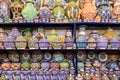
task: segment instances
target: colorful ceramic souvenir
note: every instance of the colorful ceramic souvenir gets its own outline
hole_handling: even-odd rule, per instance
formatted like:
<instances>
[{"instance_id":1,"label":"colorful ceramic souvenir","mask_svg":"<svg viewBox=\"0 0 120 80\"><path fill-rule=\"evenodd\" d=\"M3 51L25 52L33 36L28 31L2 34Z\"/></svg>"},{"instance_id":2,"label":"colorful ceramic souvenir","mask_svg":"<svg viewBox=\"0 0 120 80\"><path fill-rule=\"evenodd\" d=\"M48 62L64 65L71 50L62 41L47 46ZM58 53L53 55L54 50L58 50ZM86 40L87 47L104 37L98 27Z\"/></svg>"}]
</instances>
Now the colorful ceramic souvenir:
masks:
<instances>
[{"instance_id":1,"label":"colorful ceramic souvenir","mask_svg":"<svg viewBox=\"0 0 120 80\"><path fill-rule=\"evenodd\" d=\"M4 41L4 45L5 49L15 49L15 40L12 36L8 36Z\"/></svg>"},{"instance_id":2,"label":"colorful ceramic souvenir","mask_svg":"<svg viewBox=\"0 0 120 80\"><path fill-rule=\"evenodd\" d=\"M55 15L56 21L57 22L62 22L63 18L64 18L65 14L64 8L60 6L56 6L55 8L54 6L53 13L54 17Z\"/></svg>"},{"instance_id":3,"label":"colorful ceramic souvenir","mask_svg":"<svg viewBox=\"0 0 120 80\"><path fill-rule=\"evenodd\" d=\"M96 57L96 56L95 52L90 52L88 53L88 57L90 60L94 60Z\"/></svg>"},{"instance_id":4,"label":"colorful ceramic souvenir","mask_svg":"<svg viewBox=\"0 0 120 80\"><path fill-rule=\"evenodd\" d=\"M50 63L48 62L42 62L41 65L41 69L44 70L48 70L50 67Z\"/></svg>"},{"instance_id":5,"label":"colorful ceramic souvenir","mask_svg":"<svg viewBox=\"0 0 120 80\"><path fill-rule=\"evenodd\" d=\"M99 36L98 32L94 30L94 31L91 32L90 37L94 38L96 41Z\"/></svg>"},{"instance_id":6,"label":"colorful ceramic souvenir","mask_svg":"<svg viewBox=\"0 0 120 80\"><path fill-rule=\"evenodd\" d=\"M29 52L25 51L21 51L20 54L20 58L21 62L28 61L31 59L31 54Z\"/></svg>"},{"instance_id":7,"label":"colorful ceramic souvenir","mask_svg":"<svg viewBox=\"0 0 120 80\"><path fill-rule=\"evenodd\" d=\"M4 59L4 61L1 65L1 67L3 70L7 70L10 69L11 65L11 63L7 60L9 59Z\"/></svg>"},{"instance_id":8,"label":"colorful ceramic souvenir","mask_svg":"<svg viewBox=\"0 0 120 80\"><path fill-rule=\"evenodd\" d=\"M112 28L108 28L104 34L104 37L109 41L114 37L118 38L118 36Z\"/></svg>"},{"instance_id":9,"label":"colorful ceramic souvenir","mask_svg":"<svg viewBox=\"0 0 120 80\"><path fill-rule=\"evenodd\" d=\"M52 11L50 10L48 5L46 4L42 5L42 7L40 9L39 15L43 23L44 22L49 22L50 18L51 14L52 16Z\"/></svg>"},{"instance_id":10,"label":"colorful ceramic souvenir","mask_svg":"<svg viewBox=\"0 0 120 80\"><path fill-rule=\"evenodd\" d=\"M41 26L40 28L39 26L38 31L35 35L35 37L39 40L45 37L45 31Z\"/></svg>"},{"instance_id":11,"label":"colorful ceramic souvenir","mask_svg":"<svg viewBox=\"0 0 120 80\"><path fill-rule=\"evenodd\" d=\"M73 60L74 58L74 53L70 51L66 52L64 55L65 59L69 60Z\"/></svg>"},{"instance_id":12,"label":"colorful ceramic souvenir","mask_svg":"<svg viewBox=\"0 0 120 80\"><path fill-rule=\"evenodd\" d=\"M50 65L51 70L59 69L59 62L52 61L51 60Z\"/></svg>"},{"instance_id":13,"label":"colorful ceramic souvenir","mask_svg":"<svg viewBox=\"0 0 120 80\"><path fill-rule=\"evenodd\" d=\"M40 69L40 63L36 62L32 62L31 65L31 69L35 69L33 70L38 69L36 70Z\"/></svg>"},{"instance_id":14,"label":"colorful ceramic souvenir","mask_svg":"<svg viewBox=\"0 0 120 80\"><path fill-rule=\"evenodd\" d=\"M74 42L72 35L72 31L68 29L66 32L65 45L67 49L72 49L73 48Z\"/></svg>"},{"instance_id":15,"label":"colorful ceramic souvenir","mask_svg":"<svg viewBox=\"0 0 120 80\"><path fill-rule=\"evenodd\" d=\"M117 38L113 37L110 41L111 48L114 49L118 49L120 47L120 43Z\"/></svg>"},{"instance_id":16,"label":"colorful ceramic souvenir","mask_svg":"<svg viewBox=\"0 0 120 80\"><path fill-rule=\"evenodd\" d=\"M31 38L30 39L28 42L28 45L29 49L38 49L39 48L38 43L38 39L34 36Z\"/></svg>"},{"instance_id":17,"label":"colorful ceramic souvenir","mask_svg":"<svg viewBox=\"0 0 120 80\"><path fill-rule=\"evenodd\" d=\"M77 57L78 61L83 61L86 57L86 53L82 51L80 51L77 53Z\"/></svg>"},{"instance_id":18,"label":"colorful ceramic souvenir","mask_svg":"<svg viewBox=\"0 0 120 80\"><path fill-rule=\"evenodd\" d=\"M64 59L64 55L60 52L55 52L53 55L53 60L58 62L62 62Z\"/></svg>"},{"instance_id":19,"label":"colorful ceramic souvenir","mask_svg":"<svg viewBox=\"0 0 120 80\"><path fill-rule=\"evenodd\" d=\"M23 33L23 35L26 39L28 42L32 36L32 32L31 28L27 28Z\"/></svg>"},{"instance_id":20,"label":"colorful ceramic souvenir","mask_svg":"<svg viewBox=\"0 0 120 80\"><path fill-rule=\"evenodd\" d=\"M29 70L30 68L30 63L26 61L21 63L21 68L24 70Z\"/></svg>"},{"instance_id":21,"label":"colorful ceramic souvenir","mask_svg":"<svg viewBox=\"0 0 120 80\"><path fill-rule=\"evenodd\" d=\"M11 51L8 55L9 60L13 62L18 62L19 60L19 54L15 51Z\"/></svg>"},{"instance_id":22,"label":"colorful ceramic souvenir","mask_svg":"<svg viewBox=\"0 0 120 80\"><path fill-rule=\"evenodd\" d=\"M10 6L12 13L14 21L20 19L18 18L22 15L20 14L23 8L23 5L21 1L19 0L20 1L15 0L13 1L11 1L11 5Z\"/></svg>"},{"instance_id":23,"label":"colorful ceramic souvenir","mask_svg":"<svg viewBox=\"0 0 120 80\"><path fill-rule=\"evenodd\" d=\"M96 67L100 67L101 65L101 64L98 60L94 60L93 66Z\"/></svg>"},{"instance_id":24,"label":"colorful ceramic souvenir","mask_svg":"<svg viewBox=\"0 0 120 80\"><path fill-rule=\"evenodd\" d=\"M66 70L64 69L69 69L70 65L68 61L62 61L60 64L60 68Z\"/></svg>"},{"instance_id":25,"label":"colorful ceramic souvenir","mask_svg":"<svg viewBox=\"0 0 120 80\"><path fill-rule=\"evenodd\" d=\"M97 13L97 11L93 4L92 5L92 0L84 0L84 5L82 9L81 14L83 21L91 21L92 20L93 21Z\"/></svg>"},{"instance_id":26,"label":"colorful ceramic souvenir","mask_svg":"<svg viewBox=\"0 0 120 80\"><path fill-rule=\"evenodd\" d=\"M26 0L26 4L24 8L21 13L25 20L29 20L28 21L33 19L33 18L37 16L38 13L34 4L34 1L32 0Z\"/></svg>"},{"instance_id":27,"label":"colorful ceramic souvenir","mask_svg":"<svg viewBox=\"0 0 120 80\"><path fill-rule=\"evenodd\" d=\"M7 58L7 54L2 52L0 52L0 60L8 59Z\"/></svg>"},{"instance_id":28,"label":"colorful ceramic souvenir","mask_svg":"<svg viewBox=\"0 0 120 80\"><path fill-rule=\"evenodd\" d=\"M95 49L96 47L96 40L94 38L90 37L87 42L89 44L87 45L89 49Z\"/></svg>"},{"instance_id":29,"label":"colorful ceramic souvenir","mask_svg":"<svg viewBox=\"0 0 120 80\"><path fill-rule=\"evenodd\" d=\"M105 37L101 36L97 39L97 49L106 49L108 45L108 42Z\"/></svg>"},{"instance_id":30,"label":"colorful ceramic souvenir","mask_svg":"<svg viewBox=\"0 0 120 80\"><path fill-rule=\"evenodd\" d=\"M14 70L19 70L21 67L21 63L11 63L11 69Z\"/></svg>"},{"instance_id":31,"label":"colorful ceramic souvenir","mask_svg":"<svg viewBox=\"0 0 120 80\"><path fill-rule=\"evenodd\" d=\"M48 49L49 48L49 44L48 40L44 37L43 38L39 40L39 45L40 49Z\"/></svg>"},{"instance_id":32,"label":"colorful ceramic souvenir","mask_svg":"<svg viewBox=\"0 0 120 80\"><path fill-rule=\"evenodd\" d=\"M45 52L44 55L44 61L49 61L53 58L52 57L51 53L47 52Z\"/></svg>"},{"instance_id":33,"label":"colorful ceramic souvenir","mask_svg":"<svg viewBox=\"0 0 120 80\"><path fill-rule=\"evenodd\" d=\"M18 36L15 41L16 48L19 49L25 49L27 45L27 41L26 41L25 37L21 36Z\"/></svg>"},{"instance_id":34,"label":"colorful ceramic souvenir","mask_svg":"<svg viewBox=\"0 0 120 80\"><path fill-rule=\"evenodd\" d=\"M36 62L38 62L42 60L43 58L43 53L39 51L34 51L32 54L32 60Z\"/></svg>"},{"instance_id":35,"label":"colorful ceramic souvenir","mask_svg":"<svg viewBox=\"0 0 120 80\"><path fill-rule=\"evenodd\" d=\"M3 43L7 36L5 32L1 27L0 29L0 48L4 47L3 46Z\"/></svg>"},{"instance_id":36,"label":"colorful ceramic souvenir","mask_svg":"<svg viewBox=\"0 0 120 80\"><path fill-rule=\"evenodd\" d=\"M82 68L84 68L84 63L82 62L77 62L77 69L80 70Z\"/></svg>"},{"instance_id":37,"label":"colorful ceramic souvenir","mask_svg":"<svg viewBox=\"0 0 120 80\"><path fill-rule=\"evenodd\" d=\"M117 62L115 61L111 61L107 64L107 68L114 69L118 67Z\"/></svg>"},{"instance_id":38,"label":"colorful ceramic souvenir","mask_svg":"<svg viewBox=\"0 0 120 80\"><path fill-rule=\"evenodd\" d=\"M12 27L11 33L10 31L9 36L11 36L15 38L15 39L19 36L21 36L21 34L19 30L17 29L19 28L14 27L13 29Z\"/></svg>"}]
</instances>

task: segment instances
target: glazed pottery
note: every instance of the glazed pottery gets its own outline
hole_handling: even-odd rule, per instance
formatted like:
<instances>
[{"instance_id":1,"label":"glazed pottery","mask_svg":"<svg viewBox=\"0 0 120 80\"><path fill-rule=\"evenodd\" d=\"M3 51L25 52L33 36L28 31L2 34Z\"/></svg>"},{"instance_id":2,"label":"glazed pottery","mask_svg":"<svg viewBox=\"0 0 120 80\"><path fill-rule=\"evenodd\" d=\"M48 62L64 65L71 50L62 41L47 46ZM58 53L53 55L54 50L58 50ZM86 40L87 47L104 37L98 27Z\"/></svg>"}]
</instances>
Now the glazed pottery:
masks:
<instances>
[{"instance_id":1,"label":"glazed pottery","mask_svg":"<svg viewBox=\"0 0 120 80\"><path fill-rule=\"evenodd\" d=\"M97 11L93 4L92 5L92 1L90 0L84 0L84 5L82 9L81 14L83 21L95 20L94 19L97 13Z\"/></svg>"},{"instance_id":2,"label":"glazed pottery","mask_svg":"<svg viewBox=\"0 0 120 80\"><path fill-rule=\"evenodd\" d=\"M109 28L108 28L104 34L104 37L109 41L114 37L118 38L118 36L114 31L113 29Z\"/></svg>"},{"instance_id":3,"label":"glazed pottery","mask_svg":"<svg viewBox=\"0 0 120 80\"><path fill-rule=\"evenodd\" d=\"M64 69L69 69L70 65L68 61L62 61L60 64L60 68L66 70Z\"/></svg>"},{"instance_id":4,"label":"glazed pottery","mask_svg":"<svg viewBox=\"0 0 120 80\"><path fill-rule=\"evenodd\" d=\"M13 62L18 62L19 60L19 54L15 51L11 51L8 55L9 60Z\"/></svg>"},{"instance_id":5,"label":"glazed pottery","mask_svg":"<svg viewBox=\"0 0 120 80\"><path fill-rule=\"evenodd\" d=\"M90 37L87 42L89 44L87 45L89 49L95 49L96 47L96 40L94 38Z\"/></svg>"},{"instance_id":6,"label":"glazed pottery","mask_svg":"<svg viewBox=\"0 0 120 80\"><path fill-rule=\"evenodd\" d=\"M31 69L35 69L33 70L38 69L36 70L40 69L40 63L36 62L32 62L31 65Z\"/></svg>"},{"instance_id":7,"label":"glazed pottery","mask_svg":"<svg viewBox=\"0 0 120 80\"><path fill-rule=\"evenodd\" d=\"M9 36L11 36L15 38L15 39L19 36L21 36L21 34L19 30L17 29L19 28L14 27L13 29L12 27L11 33L10 31Z\"/></svg>"},{"instance_id":8,"label":"glazed pottery","mask_svg":"<svg viewBox=\"0 0 120 80\"><path fill-rule=\"evenodd\" d=\"M1 67L3 70L7 70L10 69L11 65L11 63L7 60L9 59L4 59L4 61L1 65Z\"/></svg>"},{"instance_id":9,"label":"glazed pottery","mask_svg":"<svg viewBox=\"0 0 120 80\"><path fill-rule=\"evenodd\" d=\"M30 39L28 42L28 45L29 49L38 49L39 48L38 43L38 39L34 36L31 38Z\"/></svg>"},{"instance_id":10,"label":"glazed pottery","mask_svg":"<svg viewBox=\"0 0 120 80\"><path fill-rule=\"evenodd\" d=\"M3 46L3 44L1 43L3 43L7 36L5 32L1 27L0 29L0 48L4 47Z\"/></svg>"},{"instance_id":11,"label":"glazed pottery","mask_svg":"<svg viewBox=\"0 0 120 80\"><path fill-rule=\"evenodd\" d=\"M4 45L5 49L15 49L15 40L12 36L8 36L4 41Z\"/></svg>"},{"instance_id":12,"label":"glazed pottery","mask_svg":"<svg viewBox=\"0 0 120 80\"><path fill-rule=\"evenodd\" d=\"M65 45L67 49L72 49L74 44L74 41L72 37L72 31L68 29L66 32Z\"/></svg>"},{"instance_id":13,"label":"glazed pottery","mask_svg":"<svg viewBox=\"0 0 120 80\"><path fill-rule=\"evenodd\" d=\"M48 62L42 62L41 65L41 69L44 70L48 70L50 67L50 63Z\"/></svg>"},{"instance_id":14,"label":"glazed pottery","mask_svg":"<svg viewBox=\"0 0 120 80\"><path fill-rule=\"evenodd\" d=\"M48 40L44 37L43 38L39 40L39 45L40 49L48 49L49 48L49 44Z\"/></svg>"},{"instance_id":15,"label":"glazed pottery","mask_svg":"<svg viewBox=\"0 0 120 80\"><path fill-rule=\"evenodd\" d=\"M88 53L88 57L90 60L94 60L96 57L96 53L91 51L91 52Z\"/></svg>"},{"instance_id":16,"label":"glazed pottery","mask_svg":"<svg viewBox=\"0 0 120 80\"><path fill-rule=\"evenodd\" d=\"M77 57L78 61L82 61L85 60L86 56L86 53L84 51L80 51L78 52L77 53Z\"/></svg>"},{"instance_id":17,"label":"glazed pottery","mask_svg":"<svg viewBox=\"0 0 120 80\"><path fill-rule=\"evenodd\" d=\"M43 28L40 27L39 26L38 31L35 35L35 37L39 40L45 37L45 30Z\"/></svg>"},{"instance_id":18,"label":"glazed pottery","mask_svg":"<svg viewBox=\"0 0 120 80\"><path fill-rule=\"evenodd\" d=\"M44 55L44 61L49 61L53 58L52 57L51 53L47 52L45 52Z\"/></svg>"},{"instance_id":19,"label":"glazed pottery","mask_svg":"<svg viewBox=\"0 0 120 80\"><path fill-rule=\"evenodd\" d=\"M12 70L19 70L21 66L21 63L11 63L11 66Z\"/></svg>"},{"instance_id":20,"label":"glazed pottery","mask_svg":"<svg viewBox=\"0 0 120 80\"><path fill-rule=\"evenodd\" d=\"M101 36L97 39L97 49L106 49L108 45L108 42L105 37Z\"/></svg>"},{"instance_id":21,"label":"glazed pottery","mask_svg":"<svg viewBox=\"0 0 120 80\"><path fill-rule=\"evenodd\" d=\"M95 40L96 41L99 36L98 32L96 31L92 31L90 35L90 37L94 38Z\"/></svg>"},{"instance_id":22,"label":"glazed pottery","mask_svg":"<svg viewBox=\"0 0 120 80\"><path fill-rule=\"evenodd\" d=\"M53 60L58 62L62 62L64 59L64 55L60 52L55 52L53 55Z\"/></svg>"},{"instance_id":23,"label":"glazed pottery","mask_svg":"<svg viewBox=\"0 0 120 80\"><path fill-rule=\"evenodd\" d=\"M21 73L21 77L22 75L21 80L29 80L29 76L30 72L29 70L22 70Z\"/></svg>"},{"instance_id":24,"label":"glazed pottery","mask_svg":"<svg viewBox=\"0 0 120 80\"><path fill-rule=\"evenodd\" d=\"M44 22L49 22L50 18L50 17L52 14L51 10L49 9L48 5L43 5L40 9L39 15L43 23Z\"/></svg>"},{"instance_id":25,"label":"glazed pottery","mask_svg":"<svg viewBox=\"0 0 120 80\"><path fill-rule=\"evenodd\" d=\"M21 36L18 36L15 41L16 48L19 49L25 49L27 45L27 41L26 41L25 37Z\"/></svg>"},{"instance_id":26,"label":"glazed pottery","mask_svg":"<svg viewBox=\"0 0 120 80\"><path fill-rule=\"evenodd\" d=\"M28 42L32 36L32 32L31 28L27 28L23 33L23 35L26 39Z\"/></svg>"},{"instance_id":27,"label":"glazed pottery","mask_svg":"<svg viewBox=\"0 0 120 80\"><path fill-rule=\"evenodd\" d=\"M36 62L38 62L42 60L43 58L43 53L39 51L34 51L32 54L32 60Z\"/></svg>"},{"instance_id":28,"label":"glazed pottery","mask_svg":"<svg viewBox=\"0 0 120 80\"><path fill-rule=\"evenodd\" d=\"M36 70L31 70L30 73L30 80L36 80L37 79L36 74L37 74Z\"/></svg>"},{"instance_id":29,"label":"glazed pottery","mask_svg":"<svg viewBox=\"0 0 120 80\"><path fill-rule=\"evenodd\" d=\"M115 61L111 61L107 64L107 68L114 69L118 67L117 62Z\"/></svg>"},{"instance_id":30,"label":"glazed pottery","mask_svg":"<svg viewBox=\"0 0 120 80\"><path fill-rule=\"evenodd\" d=\"M64 55L65 59L69 60L73 60L74 58L74 53L70 51L66 52Z\"/></svg>"},{"instance_id":31,"label":"glazed pottery","mask_svg":"<svg viewBox=\"0 0 120 80\"><path fill-rule=\"evenodd\" d=\"M77 69L81 70L79 69L84 68L84 63L82 62L77 62Z\"/></svg>"},{"instance_id":32,"label":"glazed pottery","mask_svg":"<svg viewBox=\"0 0 120 80\"><path fill-rule=\"evenodd\" d=\"M30 68L30 63L26 61L21 63L21 68L24 70L29 70Z\"/></svg>"},{"instance_id":33,"label":"glazed pottery","mask_svg":"<svg viewBox=\"0 0 120 80\"><path fill-rule=\"evenodd\" d=\"M59 69L59 62L51 61L50 63L50 67L52 70Z\"/></svg>"},{"instance_id":34,"label":"glazed pottery","mask_svg":"<svg viewBox=\"0 0 120 80\"><path fill-rule=\"evenodd\" d=\"M15 71L13 80L14 79L15 80L21 80L21 75L20 77L21 72L22 71L19 70Z\"/></svg>"},{"instance_id":35,"label":"glazed pottery","mask_svg":"<svg viewBox=\"0 0 120 80\"><path fill-rule=\"evenodd\" d=\"M31 59L31 54L29 52L25 51L21 51L20 54L20 58L21 62L28 61Z\"/></svg>"},{"instance_id":36,"label":"glazed pottery","mask_svg":"<svg viewBox=\"0 0 120 80\"><path fill-rule=\"evenodd\" d=\"M25 7L24 8L21 13L25 20L29 20L28 21L33 19L33 18L37 16L38 13L34 4L34 1L32 0L27 0L26 3Z\"/></svg>"},{"instance_id":37,"label":"glazed pottery","mask_svg":"<svg viewBox=\"0 0 120 80\"><path fill-rule=\"evenodd\" d=\"M113 37L110 41L111 48L114 49L118 49L120 47L120 43L117 38Z\"/></svg>"}]
</instances>

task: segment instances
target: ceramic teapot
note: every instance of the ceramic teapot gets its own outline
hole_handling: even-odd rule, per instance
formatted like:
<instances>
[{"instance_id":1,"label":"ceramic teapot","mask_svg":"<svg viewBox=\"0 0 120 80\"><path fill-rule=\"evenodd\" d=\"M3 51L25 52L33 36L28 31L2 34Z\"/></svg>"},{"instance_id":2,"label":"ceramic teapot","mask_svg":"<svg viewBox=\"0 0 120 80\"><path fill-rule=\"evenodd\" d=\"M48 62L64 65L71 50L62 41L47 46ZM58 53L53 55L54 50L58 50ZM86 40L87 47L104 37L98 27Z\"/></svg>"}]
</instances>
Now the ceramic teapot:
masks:
<instances>
[{"instance_id":1,"label":"ceramic teapot","mask_svg":"<svg viewBox=\"0 0 120 80\"><path fill-rule=\"evenodd\" d=\"M46 4L42 5L42 7L40 9L39 15L43 23L44 22L49 22L50 18L50 17L52 14L51 10L50 10L48 5Z\"/></svg>"},{"instance_id":2,"label":"ceramic teapot","mask_svg":"<svg viewBox=\"0 0 120 80\"><path fill-rule=\"evenodd\" d=\"M105 37L101 36L97 39L97 49L106 49L108 45L108 42Z\"/></svg>"},{"instance_id":3,"label":"ceramic teapot","mask_svg":"<svg viewBox=\"0 0 120 80\"><path fill-rule=\"evenodd\" d=\"M32 0L26 0L26 4L24 8L21 13L25 20L29 20L27 21L31 20L36 17L38 13L36 8L34 4L34 1Z\"/></svg>"},{"instance_id":4,"label":"ceramic teapot","mask_svg":"<svg viewBox=\"0 0 120 80\"><path fill-rule=\"evenodd\" d=\"M18 36L15 41L16 48L19 49L25 49L27 45L27 41L26 41L25 37L21 36Z\"/></svg>"},{"instance_id":5,"label":"ceramic teapot","mask_svg":"<svg viewBox=\"0 0 120 80\"><path fill-rule=\"evenodd\" d=\"M28 42L28 45L29 49L38 49L39 48L38 43L38 39L34 36L31 38L30 39Z\"/></svg>"},{"instance_id":6,"label":"ceramic teapot","mask_svg":"<svg viewBox=\"0 0 120 80\"><path fill-rule=\"evenodd\" d=\"M7 49L15 49L15 40L12 36L8 36L4 41L4 47Z\"/></svg>"}]
</instances>

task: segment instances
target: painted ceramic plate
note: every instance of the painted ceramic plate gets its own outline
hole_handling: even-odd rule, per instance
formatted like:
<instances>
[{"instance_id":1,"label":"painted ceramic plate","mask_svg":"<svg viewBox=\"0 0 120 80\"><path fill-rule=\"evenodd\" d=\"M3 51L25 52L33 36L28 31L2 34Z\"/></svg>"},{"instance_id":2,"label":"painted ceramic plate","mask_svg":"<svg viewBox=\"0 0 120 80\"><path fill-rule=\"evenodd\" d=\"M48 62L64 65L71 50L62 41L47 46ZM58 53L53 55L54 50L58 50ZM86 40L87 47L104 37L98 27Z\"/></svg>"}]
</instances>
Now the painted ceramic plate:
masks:
<instances>
[{"instance_id":1,"label":"painted ceramic plate","mask_svg":"<svg viewBox=\"0 0 120 80\"><path fill-rule=\"evenodd\" d=\"M25 61L29 61L31 58L31 54L29 52L25 51L24 51L20 53L20 59L22 62Z\"/></svg>"},{"instance_id":2,"label":"painted ceramic plate","mask_svg":"<svg viewBox=\"0 0 120 80\"><path fill-rule=\"evenodd\" d=\"M44 55L44 61L49 61L53 58L52 57L51 53L47 52L45 52Z\"/></svg>"},{"instance_id":3,"label":"painted ceramic plate","mask_svg":"<svg viewBox=\"0 0 120 80\"><path fill-rule=\"evenodd\" d=\"M18 62L19 60L19 55L16 51L12 51L8 54L8 59L9 57L10 61L14 62Z\"/></svg>"},{"instance_id":4,"label":"painted ceramic plate","mask_svg":"<svg viewBox=\"0 0 120 80\"><path fill-rule=\"evenodd\" d=\"M42 60L43 56L43 53L39 51L34 51L32 54L32 59L36 62L40 62L38 61Z\"/></svg>"},{"instance_id":5,"label":"painted ceramic plate","mask_svg":"<svg viewBox=\"0 0 120 80\"><path fill-rule=\"evenodd\" d=\"M69 60L73 60L74 56L74 53L69 51L70 52L65 53L64 55L65 59Z\"/></svg>"},{"instance_id":6,"label":"painted ceramic plate","mask_svg":"<svg viewBox=\"0 0 120 80\"><path fill-rule=\"evenodd\" d=\"M7 58L7 55L4 53L0 53L0 61L2 58L2 60Z\"/></svg>"},{"instance_id":7,"label":"painted ceramic plate","mask_svg":"<svg viewBox=\"0 0 120 80\"><path fill-rule=\"evenodd\" d=\"M62 62L64 59L64 55L60 52L55 52L53 55L53 60L58 62Z\"/></svg>"},{"instance_id":8,"label":"painted ceramic plate","mask_svg":"<svg viewBox=\"0 0 120 80\"><path fill-rule=\"evenodd\" d=\"M77 53L77 57L78 61L83 61L86 57L86 52L82 51L80 51Z\"/></svg>"},{"instance_id":9,"label":"painted ceramic plate","mask_svg":"<svg viewBox=\"0 0 120 80\"><path fill-rule=\"evenodd\" d=\"M91 60L95 59L96 55L94 52L89 52L88 54L88 58Z\"/></svg>"},{"instance_id":10,"label":"painted ceramic plate","mask_svg":"<svg viewBox=\"0 0 120 80\"><path fill-rule=\"evenodd\" d=\"M108 60L108 56L105 52L101 52L98 56L98 59L102 62L106 62Z\"/></svg>"}]
</instances>

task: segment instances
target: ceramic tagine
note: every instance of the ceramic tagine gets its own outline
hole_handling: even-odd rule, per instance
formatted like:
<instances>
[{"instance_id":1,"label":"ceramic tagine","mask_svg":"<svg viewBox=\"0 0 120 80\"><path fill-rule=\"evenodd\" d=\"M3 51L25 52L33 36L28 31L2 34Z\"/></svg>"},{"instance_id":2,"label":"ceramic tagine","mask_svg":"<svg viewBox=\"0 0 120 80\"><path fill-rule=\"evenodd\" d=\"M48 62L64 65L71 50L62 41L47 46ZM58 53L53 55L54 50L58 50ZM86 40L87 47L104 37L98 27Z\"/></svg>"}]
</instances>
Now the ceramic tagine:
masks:
<instances>
[{"instance_id":1,"label":"ceramic tagine","mask_svg":"<svg viewBox=\"0 0 120 80\"><path fill-rule=\"evenodd\" d=\"M113 49L118 49L120 47L120 43L117 38L113 37L110 41L111 47Z\"/></svg>"},{"instance_id":2,"label":"ceramic tagine","mask_svg":"<svg viewBox=\"0 0 120 80\"><path fill-rule=\"evenodd\" d=\"M91 0L84 0L84 5L81 12L82 17L83 21L91 21L92 20L93 21L97 13L97 11L94 5L93 5Z\"/></svg>"},{"instance_id":3,"label":"ceramic tagine","mask_svg":"<svg viewBox=\"0 0 120 80\"><path fill-rule=\"evenodd\" d=\"M19 36L21 36L21 34L19 30L17 29L19 28L14 27L13 29L12 27L11 33L10 31L9 36L11 36L15 38L15 39Z\"/></svg>"},{"instance_id":4,"label":"ceramic tagine","mask_svg":"<svg viewBox=\"0 0 120 80\"><path fill-rule=\"evenodd\" d=\"M68 29L66 32L65 45L67 49L72 49L73 48L74 42L72 35L72 31Z\"/></svg>"},{"instance_id":5,"label":"ceramic tagine","mask_svg":"<svg viewBox=\"0 0 120 80\"><path fill-rule=\"evenodd\" d=\"M39 40L39 45L40 49L48 49L49 48L49 44L48 40L44 37L43 38Z\"/></svg>"},{"instance_id":6,"label":"ceramic tagine","mask_svg":"<svg viewBox=\"0 0 120 80\"><path fill-rule=\"evenodd\" d=\"M87 42L85 30L86 25L85 27L84 25L80 27L79 31L79 35L76 41L78 49L79 48L86 48L87 46Z\"/></svg>"},{"instance_id":7,"label":"ceramic tagine","mask_svg":"<svg viewBox=\"0 0 120 80\"><path fill-rule=\"evenodd\" d=\"M109 41L114 37L118 38L118 36L114 31L113 29L109 28L108 28L104 34L104 37Z\"/></svg>"},{"instance_id":8,"label":"ceramic tagine","mask_svg":"<svg viewBox=\"0 0 120 80\"><path fill-rule=\"evenodd\" d=\"M38 13L36 7L35 9L34 1L32 0L26 0L26 4L24 8L21 13L25 20L29 20L28 21L33 19L33 18L37 16Z\"/></svg>"},{"instance_id":9,"label":"ceramic tagine","mask_svg":"<svg viewBox=\"0 0 120 80\"><path fill-rule=\"evenodd\" d=\"M97 39L97 49L106 49L108 45L108 42L105 37L101 36Z\"/></svg>"},{"instance_id":10,"label":"ceramic tagine","mask_svg":"<svg viewBox=\"0 0 120 80\"><path fill-rule=\"evenodd\" d=\"M12 36L8 36L4 41L4 47L7 49L15 49L15 40Z\"/></svg>"},{"instance_id":11,"label":"ceramic tagine","mask_svg":"<svg viewBox=\"0 0 120 80\"><path fill-rule=\"evenodd\" d=\"M50 17L52 14L51 10L49 8L49 4L48 6L45 2L43 6L42 4L42 7L40 9L39 15L43 23L44 22L49 22L50 21Z\"/></svg>"},{"instance_id":12,"label":"ceramic tagine","mask_svg":"<svg viewBox=\"0 0 120 80\"><path fill-rule=\"evenodd\" d=\"M0 48L4 47L3 46L3 43L7 36L5 32L1 27L0 29Z\"/></svg>"},{"instance_id":13,"label":"ceramic tagine","mask_svg":"<svg viewBox=\"0 0 120 80\"><path fill-rule=\"evenodd\" d=\"M31 38L30 39L28 42L28 45L29 49L38 49L39 48L38 43L38 39L34 36Z\"/></svg>"},{"instance_id":14,"label":"ceramic tagine","mask_svg":"<svg viewBox=\"0 0 120 80\"><path fill-rule=\"evenodd\" d=\"M17 49L25 49L27 45L27 42L25 38L26 37L20 36L16 38L15 43Z\"/></svg>"},{"instance_id":15,"label":"ceramic tagine","mask_svg":"<svg viewBox=\"0 0 120 80\"><path fill-rule=\"evenodd\" d=\"M65 12L63 7L59 6L55 6L53 10L53 15L55 16L56 20L56 22L62 22L65 15Z\"/></svg>"}]
</instances>

